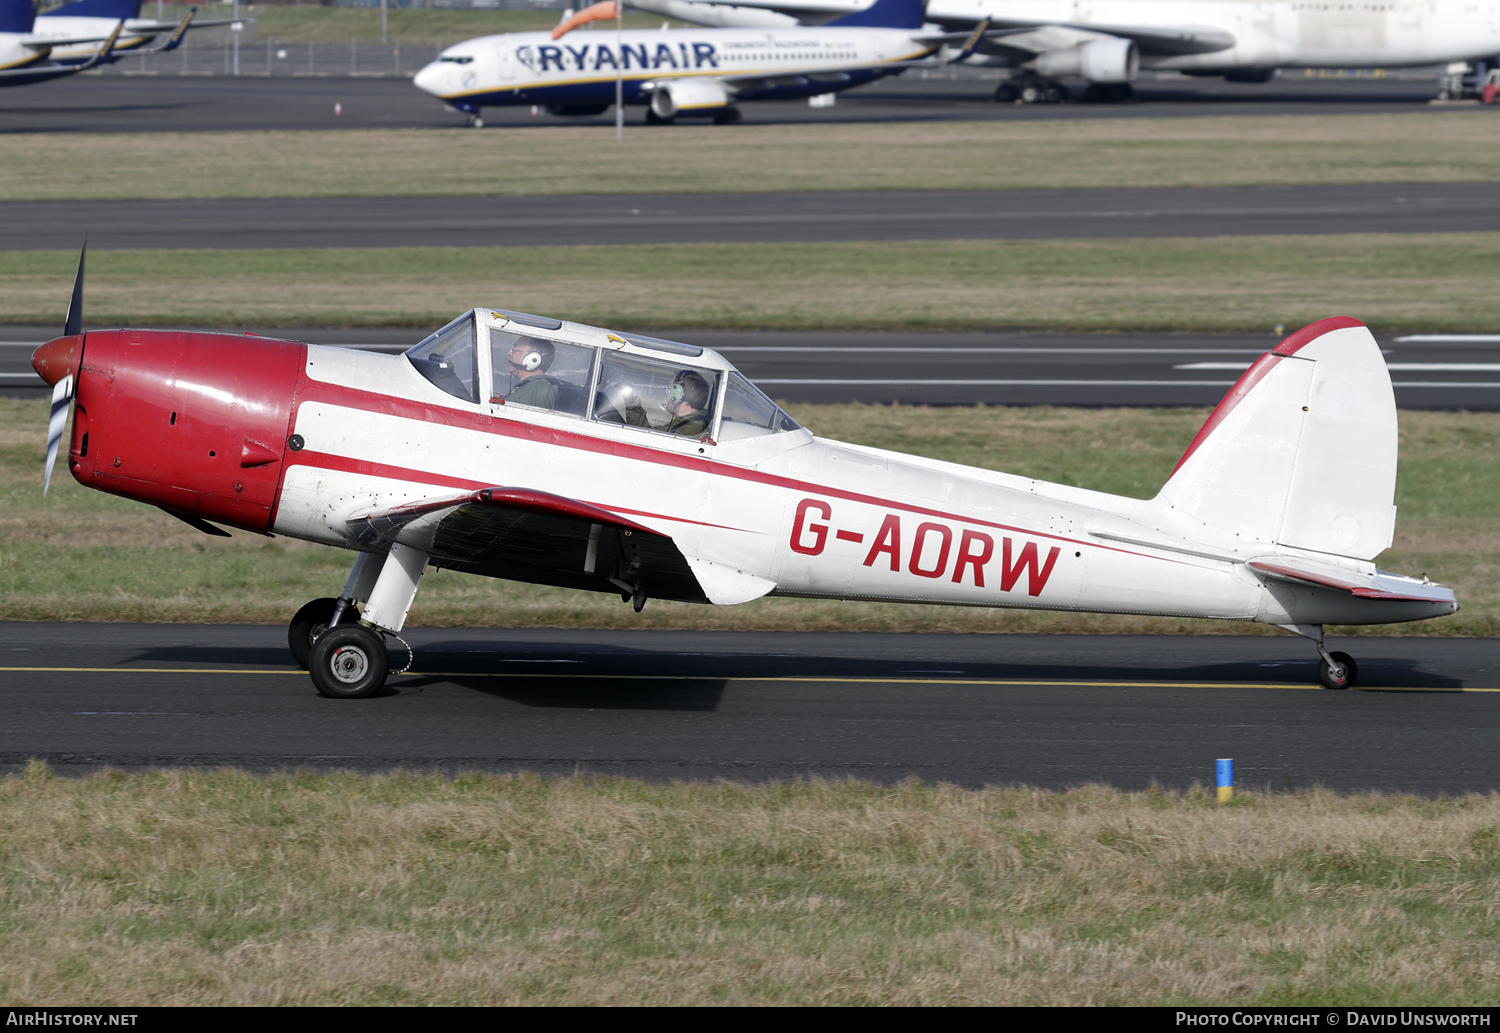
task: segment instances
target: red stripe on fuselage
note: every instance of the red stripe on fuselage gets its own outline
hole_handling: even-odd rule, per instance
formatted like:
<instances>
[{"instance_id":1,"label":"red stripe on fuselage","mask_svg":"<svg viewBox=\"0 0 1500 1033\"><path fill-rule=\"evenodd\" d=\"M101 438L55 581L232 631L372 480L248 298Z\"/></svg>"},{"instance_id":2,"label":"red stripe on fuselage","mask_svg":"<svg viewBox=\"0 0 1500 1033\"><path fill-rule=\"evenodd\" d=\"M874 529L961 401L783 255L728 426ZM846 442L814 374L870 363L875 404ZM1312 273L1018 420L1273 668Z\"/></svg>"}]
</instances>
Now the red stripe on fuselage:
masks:
<instances>
[{"instance_id":1,"label":"red stripe on fuselage","mask_svg":"<svg viewBox=\"0 0 1500 1033\"><path fill-rule=\"evenodd\" d=\"M1182 561L966 516L716 462L712 460L592 437L578 432L538 426L498 416L463 411L353 388L340 388L318 381L306 381L297 400L298 408L306 402L319 402L427 423L437 423L493 435L532 440L574 450L629 459L711 475L727 477L967 524L1177 564ZM289 465L312 465L344 470L378 476L391 476L470 489L488 484L347 458L303 451L289 459ZM334 467L326 463L304 463L303 457L313 455L342 464ZM665 519L686 523L699 522L663 515ZM401 472L397 474L378 473L377 468ZM601 508L616 510L612 505L596 502ZM621 509L641 515L654 515Z\"/></svg>"}]
</instances>

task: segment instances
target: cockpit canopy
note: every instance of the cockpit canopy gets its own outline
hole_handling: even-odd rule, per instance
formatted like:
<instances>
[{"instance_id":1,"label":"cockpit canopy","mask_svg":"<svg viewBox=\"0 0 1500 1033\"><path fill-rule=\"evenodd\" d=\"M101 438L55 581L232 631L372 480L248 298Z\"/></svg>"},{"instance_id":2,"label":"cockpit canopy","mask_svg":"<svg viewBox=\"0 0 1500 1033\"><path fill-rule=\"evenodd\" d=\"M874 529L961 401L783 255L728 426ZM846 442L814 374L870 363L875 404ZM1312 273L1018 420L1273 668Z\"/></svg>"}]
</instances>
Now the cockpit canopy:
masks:
<instances>
[{"instance_id":1,"label":"cockpit canopy","mask_svg":"<svg viewBox=\"0 0 1500 1033\"><path fill-rule=\"evenodd\" d=\"M405 352L416 371L441 390L463 401L540 409L589 421L719 442L798 430L798 424L718 354L695 346L635 335L623 335L548 318L501 310L473 310L453 321Z\"/></svg>"}]
</instances>

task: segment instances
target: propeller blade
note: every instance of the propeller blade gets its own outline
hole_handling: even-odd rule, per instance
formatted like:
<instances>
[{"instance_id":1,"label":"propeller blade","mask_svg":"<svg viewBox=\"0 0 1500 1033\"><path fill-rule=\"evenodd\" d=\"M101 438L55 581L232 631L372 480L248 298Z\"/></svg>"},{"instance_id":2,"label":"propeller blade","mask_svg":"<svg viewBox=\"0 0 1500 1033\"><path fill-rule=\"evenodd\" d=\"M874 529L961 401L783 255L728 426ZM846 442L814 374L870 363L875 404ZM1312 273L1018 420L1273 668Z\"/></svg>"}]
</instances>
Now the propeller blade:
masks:
<instances>
[{"instance_id":1,"label":"propeller blade","mask_svg":"<svg viewBox=\"0 0 1500 1033\"><path fill-rule=\"evenodd\" d=\"M66 350L67 373L54 383L50 414L46 458L44 462L44 497L49 488L72 397L74 381L71 371L74 349L78 347L77 336L82 333L83 292L87 239L86 235L81 250L72 294L65 321L63 338L74 338ZM60 363L43 361L38 365L39 359L62 358L50 354L52 350L61 351L60 347L54 348L44 345L33 357L33 366L47 379L47 373L57 374L51 367Z\"/></svg>"},{"instance_id":2,"label":"propeller blade","mask_svg":"<svg viewBox=\"0 0 1500 1033\"><path fill-rule=\"evenodd\" d=\"M83 293L85 262L87 243L86 235L81 251L71 299L65 321L63 336L72 336L82 333Z\"/></svg>"},{"instance_id":3,"label":"propeller blade","mask_svg":"<svg viewBox=\"0 0 1500 1033\"><path fill-rule=\"evenodd\" d=\"M58 452L62 435L67 421L68 409L72 394L73 378L71 373L54 385L52 398L47 447L47 453L44 466L44 497L47 492Z\"/></svg>"}]
</instances>

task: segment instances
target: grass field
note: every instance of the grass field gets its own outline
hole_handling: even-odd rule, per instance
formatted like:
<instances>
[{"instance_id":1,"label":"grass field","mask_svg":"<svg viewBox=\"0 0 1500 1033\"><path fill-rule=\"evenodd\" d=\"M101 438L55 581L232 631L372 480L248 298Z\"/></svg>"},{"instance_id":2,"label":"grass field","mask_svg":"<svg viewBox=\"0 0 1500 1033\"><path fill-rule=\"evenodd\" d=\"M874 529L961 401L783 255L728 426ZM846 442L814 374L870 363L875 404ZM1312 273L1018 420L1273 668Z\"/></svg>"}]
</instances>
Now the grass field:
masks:
<instances>
[{"instance_id":1,"label":"grass field","mask_svg":"<svg viewBox=\"0 0 1500 1033\"><path fill-rule=\"evenodd\" d=\"M603 247L438 248L92 252L88 261L88 319L106 325L402 325L436 328L467 307L490 304L610 326L814 329L943 330L1024 326L1062 330L1247 330L1268 333L1278 322L1290 328L1333 314L1354 315L1372 326L1483 332L1500 330L1493 271L1500 266L1500 233L1130 240L919 241L874 247L861 243L648 245ZM5 323L60 323L77 263L77 252L0 252L0 312Z\"/></svg>"},{"instance_id":2,"label":"grass field","mask_svg":"<svg viewBox=\"0 0 1500 1033\"><path fill-rule=\"evenodd\" d=\"M1500 143L1490 111L1368 115L1104 119L650 128L632 125L618 144L612 128L540 123L523 129L474 131L461 129L92 134L11 134L0 152L0 200L152 197L460 195L819 190L976 189L1494 181L1500 177Z\"/></svg>"},{"instance_id":3,"label":"grass field","mask_svg":"<svg viewBox=\"0 0 1500 1033\"><path fill-rule=\"evenodd\" d=\"M154 509L83 489L60 467L47 500L40 496L46 404L0 399L0 619L282 623L306 600L337 593L352 557L341 550L239 533L229 540L209 538ZM1153 496L1206 414L1200 410L1067 410L1044 408L923 408L848 406L791 406L792 415L824 436L1139 497ZM594 627L734 630L1284 634L1261 624L783 599L723 608L654 601L638 616L615 596L527 586L443 571L426 576L409 621L418 626ZM1340 631L1384 635L1500 635L1500 537L1491 514L1500 486L1500 414L1403 413L1396 544L1380 562L1396 572L1425 573L1456 588L1464 608L1458 615L1425 622Z\"/></svg>"},{"instance_id":4,"label":"grass field","mask_svg":"<svg viewBox=\"0 0 1500 1033\"><path fill-rule=\"evenodd\" d=\"M0 781L0 993L8 1005L828 1004L835 1005L1492 1005L1499 990L1500 796L1425 801L1401 797L1239 793L1224 807L1199 790L1126 794L1095 786L1064 793L847 782L652 785L619 779L526 777L162 772L59 780L40 765Z\"/></svg>"}]
</instances>

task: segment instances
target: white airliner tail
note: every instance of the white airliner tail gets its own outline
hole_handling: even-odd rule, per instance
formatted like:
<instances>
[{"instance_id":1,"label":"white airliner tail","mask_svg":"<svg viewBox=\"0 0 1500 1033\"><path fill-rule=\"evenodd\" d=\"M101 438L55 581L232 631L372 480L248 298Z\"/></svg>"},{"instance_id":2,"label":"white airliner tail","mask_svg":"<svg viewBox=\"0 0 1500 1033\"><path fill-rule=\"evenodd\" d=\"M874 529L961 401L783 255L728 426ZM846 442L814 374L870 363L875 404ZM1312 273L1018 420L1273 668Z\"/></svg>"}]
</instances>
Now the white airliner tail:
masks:
<instances>
[{"instance_id":1,"label":"white airliner tail","mask_svg":"<svg viewBox=\"0 0 1500 1033\"><path fill-rule=\"evenodd\" d=\"M1193 519L1251 540L1363 560L1372 559L1391 544L1395 517L1393 501L1397 461L1397 419L1391 382L1380 349L1368 329L1354 319L1324 319L1299 330L1254 363L1219 404L1192 442L1156 500Z\"/></svg>"}]
</instances>

